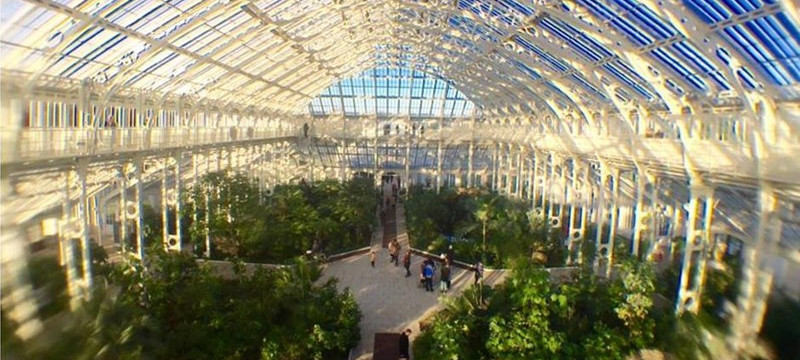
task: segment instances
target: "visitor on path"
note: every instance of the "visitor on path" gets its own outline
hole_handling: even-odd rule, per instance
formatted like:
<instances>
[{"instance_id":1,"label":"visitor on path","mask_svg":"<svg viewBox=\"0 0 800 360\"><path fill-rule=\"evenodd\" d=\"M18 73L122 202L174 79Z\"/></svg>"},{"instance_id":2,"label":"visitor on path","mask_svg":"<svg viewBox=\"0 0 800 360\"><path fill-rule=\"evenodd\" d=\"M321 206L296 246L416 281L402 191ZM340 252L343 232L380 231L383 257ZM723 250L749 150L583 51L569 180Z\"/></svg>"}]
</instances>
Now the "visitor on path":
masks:
<instances>
[{"instance_id":1,"label":"visitor on path","mask_svg":"<svg viewBox=\"0 0 800 360\"><path fill-rule=\"evenodd\" d=\"M419 275L420 283L424 288L426 285L426 283L424 275L425 269L425 265L426 267L427 263L428 262L424 261L420 264L420 270Z\"/></svg>"},{"instance_id":2,"label":"visitor on path","mask_svg":"<svg viewBox=\"0 0 800 360\"><path fill-rule=\"evenodd\" d=\"M410 271L411 257L411 251L412 250L408 249L405 254L404 257L404 266L406 270L406 277L412 276L411 275Z\"/></svg>"},{"instance_id":3,"label":"visitor on path","mask_svg":"<svg viewBox=\"0 0 800 360\"><path fill-rule=\"evenodd\" d=\"M409 337L412 332L411 329L407 329L399 336L399 345L400 359L410 359L409 344L410 346Z\"/></svg>"},{"instance_id":4,"label":"visitor on path","mask_svg":"<svg viewBox=\"0 0 800 360\"><path fill-rule=\"evenodd\" d=\"M434 291L433 282L434 272L432 263L429 262L424 265L423 274L425 281L425 285L426 291L432 292Z\"/></svg>"},{"instance_id":5,"label":"visitor on path","mask_svg":"<svg viewBox=\"0 0 800 360\"><path fill-rule=\"evenodd\" d=\"M399 255L402 251L402 246L396 239L394 240L395 246L395 266L398 266L399 264Z\"/></svg>"},{"instance_id":6,"label":"visitor on path","mask_svg":"<svg viewBox=\"0 0 800 360\"><path fill-rule=\"evenodd\" d=\"M440 275L440 292L443 293L447 292L450 288L450 280L451 268L449 263L445 261L445 263L442 267Z\"/></svg>"},{"instance_id":7,"label":"visitor on path","mask_svg":"<svg viewBox=\"0 0 800 360\"><path fill-rule=\"evenodd\" d=\"M483 277L484 269L483 264L479 261L475 264L474 269L475 273L474 275L475 279L474 284L478 284L478 283Z\"/></svg>"},{"instance_id":8,"label":"visitor on path","mask_svg":"<svg viewBox=\"0 0 800 360\"><path fill-rule=\"evenodd\" d=\"M375 267L376 254L374 250L371 250L369 255L370 263L373 268Z\"/></svg>"},{"instance_id":9,"label":"visitor on path","mask_svg":"<svg viewBox=\"0 0 800 360\"><path fill-rule=\"evenodd\" d=\"M389 252L390 256L390 260L389 262L391 263L395 261L397 256L396 249L397 251L395 240L391 240L388 245Z\"/></svg>"},{"instance_id":10,"label":"visitor on path","mask_svg":"<svg viewBox=\"0 0 800 360\"><path fill-rule=\"evenodd\" d=\"M304 123L303 128L304 137L307 138L308 138L309 127L308 123Z\"/></svg>"}]
</instances>

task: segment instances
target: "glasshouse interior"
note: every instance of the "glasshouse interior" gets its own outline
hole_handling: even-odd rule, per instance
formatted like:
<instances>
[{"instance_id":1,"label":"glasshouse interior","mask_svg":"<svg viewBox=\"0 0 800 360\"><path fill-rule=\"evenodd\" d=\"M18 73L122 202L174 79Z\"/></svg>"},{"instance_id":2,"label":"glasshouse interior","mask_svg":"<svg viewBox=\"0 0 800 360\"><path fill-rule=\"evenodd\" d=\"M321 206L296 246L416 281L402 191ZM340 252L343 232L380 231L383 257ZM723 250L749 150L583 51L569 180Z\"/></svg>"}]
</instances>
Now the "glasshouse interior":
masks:
<instances>
[{"instance_id":1,"label":"glasshouse interior","mask_svg":"<svg viewBox=\"0 0 800 360\"><path fill-rule=\"evenodd\" d=\"M4 0L0 4L2 358L12 359L799 359L800 347L800 4L793 0Z\"/></svg>"}]
</instances>

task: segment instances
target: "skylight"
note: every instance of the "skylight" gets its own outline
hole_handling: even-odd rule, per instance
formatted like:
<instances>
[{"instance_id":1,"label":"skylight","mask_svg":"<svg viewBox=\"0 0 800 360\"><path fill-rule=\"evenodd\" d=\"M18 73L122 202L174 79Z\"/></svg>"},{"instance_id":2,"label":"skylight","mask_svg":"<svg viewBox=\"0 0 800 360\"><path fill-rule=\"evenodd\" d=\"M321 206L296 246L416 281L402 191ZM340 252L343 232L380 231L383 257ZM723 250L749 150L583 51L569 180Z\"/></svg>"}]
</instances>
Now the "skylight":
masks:
<instances>
[{"instance_id":1,"label":"skylight","mask_svg":"<svg viewBox=\"0 0 800 360\"><path fill-rule=\"evenodd\" d=\"M309 110L312 115L321 116L336 114L343 114L349 116L374 115L383 117L396 116L406 116L422 118L442 117L449 118L459 118L471 116L475 105L448 80L416 69L405 67L381 67L368 70L354 77L343 80L330 86L311 102Z\"/></svg>"}]
</instances>

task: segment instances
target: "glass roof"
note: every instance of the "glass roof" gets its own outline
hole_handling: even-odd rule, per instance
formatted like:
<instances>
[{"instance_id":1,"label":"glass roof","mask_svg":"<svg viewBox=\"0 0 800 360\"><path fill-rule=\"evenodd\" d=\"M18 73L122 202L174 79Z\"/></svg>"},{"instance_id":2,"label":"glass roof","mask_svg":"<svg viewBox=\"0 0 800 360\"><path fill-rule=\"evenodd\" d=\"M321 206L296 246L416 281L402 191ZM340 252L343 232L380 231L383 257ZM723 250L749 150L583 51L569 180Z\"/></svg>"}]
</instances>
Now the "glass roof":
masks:
<instances>
[{"instance_id":1,"label":"glass roof","mask_svg":"<svg viewBox=\"0 0 800 360\"><path fill-rule=\"evenodd\" d=\"M317 153L315 154L323 167L332 168L343 166L359 169L368 169L374 166L374 148L372 144L367 142L350 143L344 146L322 142L316 142L315 146ZM416 143L408 149L409 169L414 170L437 168L437 146L421 144ZM380 144L377 149L380 169L391 169L395 170L404 169L407 149L405 145L387 144ZM448 144L442 146L442 169L447 170L466 170L468 166L468 145ZM473 170L478 171L490 169L492 158L492 149L488 147L476 146L473 150Z\"/></svg>"},{"instance_id":2,"label":"glass roof","mask_svg":"<svg viewBox=\"0 0 800 360\"><path fill-rule=\"evenodd\" d=\"M691 94L709 98L744 96L747 90L766 90L767 97L800 100L800 35L796 0L682 0L682 4L631 0L573 0L561 2L536 2L512 0L459 0L449 7L435 2L401 1L338 2L331 0L204 1L200 0L36 0L3 0L1 4L0 44L3 70L26 75L31 80L58 78L98 83L113 92L128 89L184 96L273 110L306 112L310 105L313 113L329 114L342 107L346 113L406 113L412 116L436 115L436 105L419 104L418 109L386 94L385 104L353 105L314 100L324 89L322 99L329 98L337 82L376 68L413 68L447 79L444 84L457 85L463 99L469 98L487 114L500 109L591 109L620 107L619 103L633 102L652 109L667 109L668 100ZM449 116L463 116L470 105L454 103L453 108L444 107Z\"/></svg>"},{"instance_id":3,"label":"glass roof","mask_svg":"<svg viewBox=\"0 0 800 360\"><path fill-rule=\"evenodd\" d=\"M413 68L376 68L365 71L358 75L341 81L331 86L311 102L310 109L311 115L322 115L343 114L347 116L372 115L385 116L406 116L422 118L439 117L456 118L472 116L475 105L448 80Z\"/></svg>"}]
</instances>

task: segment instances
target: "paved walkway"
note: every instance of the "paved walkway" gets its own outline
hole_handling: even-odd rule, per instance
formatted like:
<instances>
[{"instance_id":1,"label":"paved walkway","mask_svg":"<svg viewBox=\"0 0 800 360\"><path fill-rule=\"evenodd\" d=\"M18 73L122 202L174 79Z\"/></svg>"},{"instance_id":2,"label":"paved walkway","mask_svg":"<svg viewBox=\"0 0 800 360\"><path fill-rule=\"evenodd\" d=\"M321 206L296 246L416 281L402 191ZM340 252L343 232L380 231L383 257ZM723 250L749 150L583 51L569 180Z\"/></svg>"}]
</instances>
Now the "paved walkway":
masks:
<instances>
[{"instance_id":1,"label":"paved walkway","mask_svg":"<svg viewBox=\"0 0 800 360\"><path fill-rule=\"evenodd\" d=\"M419 284L419 273L420 265L423 260L422 256L412 256L411 276L407 278L401 260L399 267L389 263L389 250L383 247L381 236L373 236L372 248L376 251L377 257L375 269L370 266L368 254L343 259L329 264L323 272L323 278L334 277L339 279L339 289L349 288L355 296L363 315L361 323L361 343L353 350L353 359L372 359L375 333L400 332L407 328L412 328L412 339L419 334L419 321L423 320L441 308L444 298L460 295L465 289L473 284L472 272L457 267L452 268L452 289L443 297L438 290L438 273L435 283L437 290L433 292L427 292ZM397 235L404 251L409 247L405 223L405 216L402 204L398 204L396 213ZM487 284L503 281L500 277L492 276L487 272ZM376 229L379 235L383 233L382 229Z\"/></svg>"}]
</instances>

